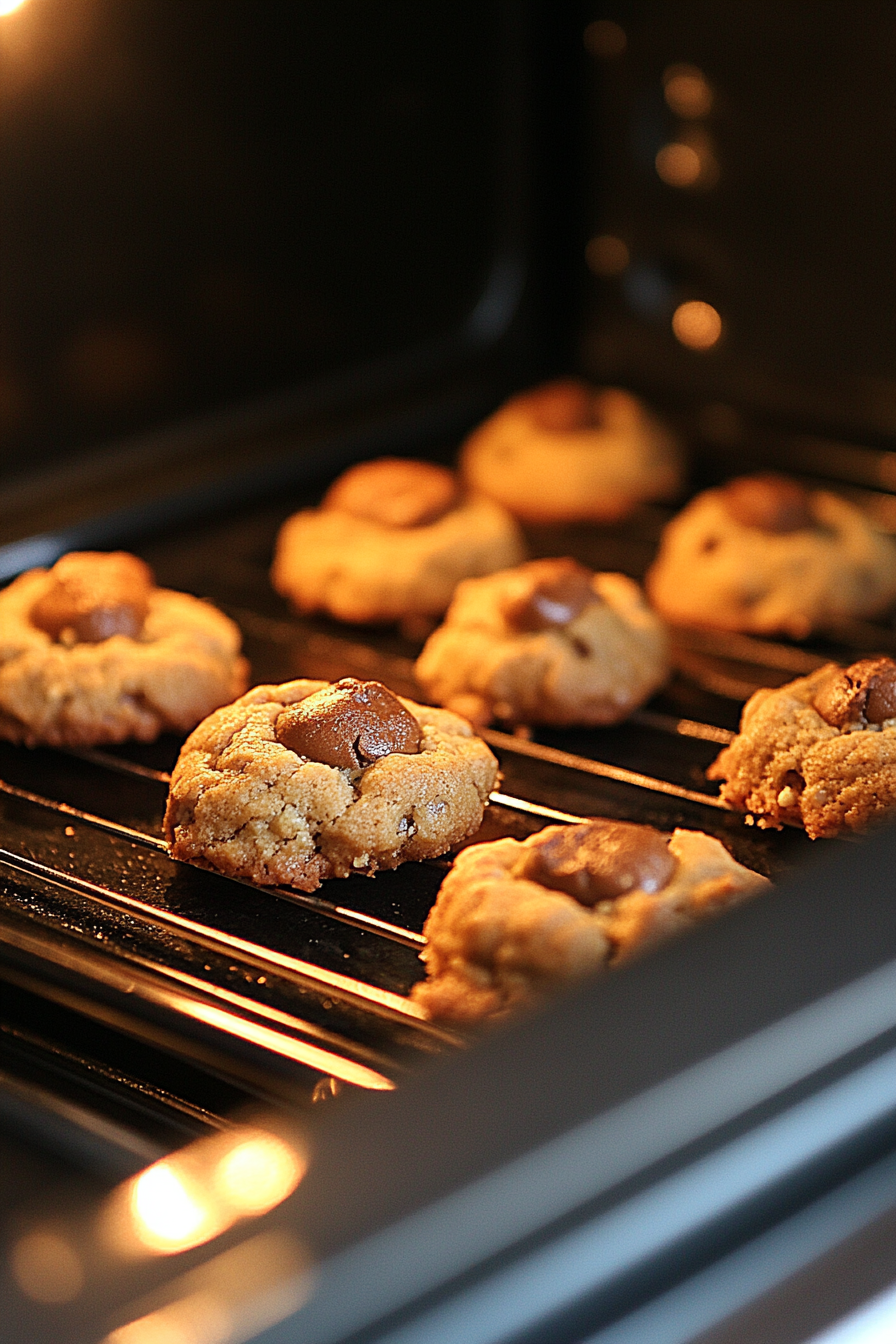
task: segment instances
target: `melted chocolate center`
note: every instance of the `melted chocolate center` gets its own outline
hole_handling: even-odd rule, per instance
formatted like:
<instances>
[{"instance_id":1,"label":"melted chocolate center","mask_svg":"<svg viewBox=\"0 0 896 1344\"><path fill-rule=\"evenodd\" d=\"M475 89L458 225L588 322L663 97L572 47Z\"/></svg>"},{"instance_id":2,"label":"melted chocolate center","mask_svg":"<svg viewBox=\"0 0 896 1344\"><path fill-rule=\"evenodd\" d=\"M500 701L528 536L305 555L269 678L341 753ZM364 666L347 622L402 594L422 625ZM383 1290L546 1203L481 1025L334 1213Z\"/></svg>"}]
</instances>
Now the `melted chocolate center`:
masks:
<instances>
[{"instance_id":1,"label":"melted chocolate center","mask_svg":"<svg viewBox=\"0 0 896 1344\"><path fill-rule=\"evenodd\" d=\"M325 496L322 504L323 509L342 512L354 517L396 528L408 528L426 525L439 519L456 506L460 497L459 481L454 472L446 467L422 461L396 458L385 458L358 464L335 481Z\"/></svg>"},{"instance_id":2,"label":"melted chocolate center","mask_svg":"<svg viewBox=\"0 0 896 1344\"><path fill-rule=\"evenodd\" d=\"M129 553L72 552L59 560L49 573L50 585L33 607L29 616L33 624L57 640L66 631L78 642L97 643L119 634L134 638L140 634L149 608L149 600L154 584L153 573L145 563Z\"/></svg>"},{"instance_id":3,"label":"melted chocolate center","mask_svg":"<svg viewBox=\"0 0 896 1344\"><path fill-rule=\"evenodd\" d=\"M538 427L551 432L571 432L595 426L595 393L588 385L572 379L563 379L543 385L525 396L533 420Z\"/></svg>"},{"instance_id":4,"label":"melted chocolate center","mask_svg":"<svg viewBox=\"0 0 896 1344\"><path fill-rule=\"evenodd\" d=\"M814 707L823 719L833 727L842 727L855 721L877 724L896 716L896 661L886 657L861 659L847 668L836 670L818 691L813 702Z\"/></svg>"},{"instance_id":5,"label":"melted chocolate center","mask_svg":"<svg viewBox=\"0 0 896 1344\"><path fill-rule=\"evenodd\" d=\"M395 695L379 682L345 678L293 705L284 708L275 721L275 735L281 744L303 757L341 768L358 769L392 753L417 754L423 736L418 721L401 703Z\"/></svg>"},{"instance_id":6,"label":"melted chocolate center","mask_svg":"<svg viewBox=\"0 0 896 1344\"><path fill-rule=\"evenodd\" d=\"M503 614L509 625L517 631L528 632L565 626L590 605L599 604L602 600L592 587L592 572L572 559L559 558L533 561L522 567L528 582L525 589L508 597L503 606Z\"/></svg>"},{"instance_id":7,"label":"melted chocolate center","mask_svg":"<svg viewBox=\"0 0 896 1344\"><path fill-rule=\"evenodd\" d=\"M603 900L616 898L638 888L652 894L666 885L677 867L677 861L668 848L668 837L648 826L608 820L596 820L580 824L548 827L525 842L525 855L514 874L549 888L565 892L585 906L593 906Z\"/></svg>"},{"instance_id":8,"label":"melted chocolate center","mask_svg":"<svg viewBox=\"0 0 896 1344\"><path fill-rule=\"evenodd\" d=\"M743 477L732 481L725 486L722 493L729 513L739 524L772 534L785 534L814 527L815 523L811 508L811 495L798 481L773 473Z\"/></svg>"}]
</instances>

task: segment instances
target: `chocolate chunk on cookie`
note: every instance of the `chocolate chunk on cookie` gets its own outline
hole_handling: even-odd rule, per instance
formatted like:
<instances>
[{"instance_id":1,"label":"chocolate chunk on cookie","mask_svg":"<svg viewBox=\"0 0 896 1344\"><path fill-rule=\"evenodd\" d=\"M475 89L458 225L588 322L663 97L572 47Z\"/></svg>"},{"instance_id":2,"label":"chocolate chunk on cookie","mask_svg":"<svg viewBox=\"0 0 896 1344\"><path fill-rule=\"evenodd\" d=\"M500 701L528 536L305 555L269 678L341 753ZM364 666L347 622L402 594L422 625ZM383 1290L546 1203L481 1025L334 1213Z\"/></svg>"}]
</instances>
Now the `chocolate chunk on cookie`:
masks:
<instances>
[{"instance_id":1,"label":"chocolate chunk on cookie","mask_svg":"<svg viewBox=\"0 0 896 1344\"><path fill-rule=\"evenodd\" d=\"M680 449L673 432L631 394L619 388L596 388L576 379L562 379L519 393L504 404L468 437L461 450L461 470L468 484L510 510L517 517L529 523L610 522L630 514L639 504L676 494L683 470Z\"/></svg>"},{"instance_id":2,"label":"chocolate chunk on cookie","mask_svg":"<svg viewBox=\"0 0 896 1344\"><path fill-rule=\"evenodd\" d=\"M319 509L307 509L288 518L279 533L271 576L274 587L300 612L325 611L339 620L362 623L400 623L431 629L433 620L444 612L459 581L517 563L526 555L523 537L510 515L492 501L463 489L459 477L445 466L418 460L386 458L355 465L333 483Z\"/></svg>"},{"instance_id":3,"label":"chocolate chunk on cookie","mask_svg":"<svg viewBox=\"0 0 896 1344\"><path fill-rule=\"evenodd\" d=\"M472 1024L536 1001L561 985L582 976L608 970L662 940L769 886L766 879L736 863L719 841L700 832L677 830L670 836L643 825L599 820L575 825L548 827L521 842L508 838L469 847L457 855L425 925L427 945L421 956L427 968L427 980L414 987L412 997L435 1019Z\"/></svg>"},{"instance_id":4,"label":"chocolate chunk on cookie","mask_svg":"<svg viewBox=\"0 0 896 1344\"><path fill-rule=\"evenodd\" d=\"M782 535L809 528L815 525L811 494L799 481L774 473L765 473L734 479L723 490L724 501L730 515L743 526L774 534Z\"/></svg>"},{"instance_id":5,"label":"chocolate chunk on cookie","mask_svg":"<svg viewBox=\"0 0 896 1344\"><path fill-rule=\"evenodd\" d=\"M766 635L781 634L800 639L845 620L880 615L896 598L896 541L879 530L857 506L826 490L808 490L798 482L772 473L741 478L698 495L665 528L657 558L646 576L646 588L656 609L672 622Z\"/></svg>"},{"instance_id":6,"label":"chocolate chunk on cookie","mask_svg":"<svg viewBox=\"0 0 896 1344\"><path fill-rule=\"evenodd\" d=\"M449 468L425 461L399 458L383 458L361 463L348 470L331 486L324 498L322 508L348 514L355 518L381 523L386 526L402 528L419 527L435 522L458 504L460 496L460 485L457 476Z\"/></svg>"},{"instance_id":7,"label":"chocolate chunk on cookie","mask_svg":"<svg viewBox=\"0 0 896 1344\"><path fill-rule=\"evenodd\" d=\"M559 432L568 432L592 426L595 422L594 407L594 390L586 384L574 379L562 379L541 386L524 395L534 421L540 429Z\"/></svg>"},{"instance_id":8,"label":"chocolate chunk on cookie","mask_svg":"<svg viewBox=\"0 0 896 1344\"><path fill-rule=\"evenodd\" d=\"M619 722L666 681L670 666L664 625L649 608L638 585L623 574L595 574L570 559L538 560L460 585L443 624L428 638L414 671L429 697L482 724L494 719L523 724L598 725Z\"/></svg>"},{"instance_id":9,"label":"chocolate chunk on cookie","mask_svg":"<svg viewBox=\"0 0 896 1344\"><path fill-rule=\"evenodd\" d=\"M887 719L896 718L896 661L887 657L861 659L849 667L832 673L820 688L813 701L814 708L828 724L840 728L851 722L881 724Z\"/></svg>"},{"instance_id":10,"label":"chocolate chunk on cookie","mask_svg":"<svg viewBox=\"0 0 896 1344\"><path fill-rule=\"evenodd\" d=\"M785 823L802 824L813 839L862 830L896 815L896 662L886 657L862 659L845 669L831 664L777 689L757 691L745 705L737 738L722 751L707 773L709 777L722 780L721 796L732 806L755 816L761 826L778 827Z\"/></svg>"},{"instance_id":11,"label":"chocolate chunk on cookie","mask_svg":"<svg viewBox=\"0 0 896 1344\"><path fill-rule=\"evenodd\" d=\"M374 873L413 860L435 857L477 831L497 775L497 760L466 721L451 713L395 696L381 684L350 679L333 684L302 680L258 687L211 715L187 740L172 774L164 829L174 856L251 882L314 891L325 878Z\"/></svg>"},{"instance_id":12,"label":"chocolate chunk on cookie","mask_svg":"<svg viewBox=\"0 0 896 1344\"><path fill-rule=\"evenodd\" d=\"M56 640L67 633L72 642L97 643L120 633L134 639L140 634L149 609L149 599L155 585L151 569L139 558L128 553L73 552L62 557L49 572L47 585L30 610L32 623Z\"/></svg>"},{"instance_id":13,"label":"chocolate chunk on cookie","mask_svg":"<svg viewBox=\"0 0 896 1344\"><path fill-rule=\"evenodd\" d=\"M395 695L379 682L346 678L281 711L275 723L275 734L279 743L302 756L341 768L360 769L391 753L414 754L419 752L422 738L419 723Z\"/></svg>"},{"instance_id":14,"label":"chocolate chunk on cookie","mask_svg":"<svg viewBox=\"0 0 896 1344\"><path fill-rule=\"evenodd\" d=\"M588 606L603 601L593 586L594 573L571 558L556 558L529 562L525 569L529 587L509 594L502 609L508 624L518 631L531 631L566 626Z\"/></svg>"},{"instance_id":15,"label":"chocolate chunk on cookie","mask_svg":"<svg viewBox=\"0 0 896 1344\"><path fill-rule=\"evenodd\" d=\"M91 746L133 739L151 741L164 731L187 732L212 710L246 689L249 667L240 653L241 636L237 626L208 602L154 585L151 569L134 555L89 553L68 553L51 570L35 569L20 576L0 594L0 736L30 745Z\"/></svg>"},{"instance_id":16,"label":"chocolate chunk on cookie","mask_svg":"<svg viewBox=\"0 0 896 1344\"><path fill-rule=\"evenodd\" d=\"M536 882L547 888L565 892L585 906L593 906L602 900L614 899L636 888L653 894L666 885L675 871L677 862L668 845L668 836L638 824L599 819L574 826L547 828L530 840L521 864L514 869L513 875Z\"/></svg>"}]
</instances>

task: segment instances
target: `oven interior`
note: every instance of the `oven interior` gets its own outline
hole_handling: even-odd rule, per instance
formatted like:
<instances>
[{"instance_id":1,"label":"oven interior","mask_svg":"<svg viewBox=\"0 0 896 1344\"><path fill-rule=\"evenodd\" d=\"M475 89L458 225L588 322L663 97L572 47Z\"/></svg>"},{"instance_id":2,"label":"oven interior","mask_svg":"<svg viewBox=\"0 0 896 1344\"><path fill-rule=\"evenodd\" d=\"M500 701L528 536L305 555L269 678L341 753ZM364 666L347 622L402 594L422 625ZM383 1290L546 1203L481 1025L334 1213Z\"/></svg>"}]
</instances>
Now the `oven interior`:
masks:
<instances>
[{"instance_id":1,"label":"oven interior","mask_svg":"<svg viewBox=\"0 0 896 1344\"><path fill-rule=\"evenodd\" d=\"M462 434L510 390L562 370L625 385L651 398L691 449L690 490L770 462L844 491L896 531L891 231L894 212L892 120L882 113L895 40L883 7L728 5L529 6L348 6L267 13L234 0L216 25L203 7L76 5L49 44L36 0L0 31L6 69L3 238L17 265L3 268L0 415L4 446L0 565L5 578L75 547L126 545L153 564L159 583L208 597L240 623L255 682L362 675L414 696L415 643L399 634L295 616L267 579L276 530L351 460L390 451L451 461ZM0 950L2 1110L26 1171L85 1181L91 1192L258 1104L309 1117L327 1114L336 1096L401 1088L468 1044L422 1018L405 996L421 972L422 927L448 860L330 884L313 896L254 888L169 860L160 834L167 779L181 742L74 752L0 745ZM831 661L896 650L892 622L850 623L803 643L676 630L672 682L620 728L486 734L503 772L479 838L526 834L552 820L600 815L708 831L744 863L782 882L819 850L799 831L763 832L722 807L703 771L736 728L745 697ZM645 507L618 527L529 528L532 556L570 554L593 567L642 577L674 505ZM726 333L717 350L691 351L674 338L671 313L694 297L716 306ZM671 143L695 153L703 176L681 189L658 177L656 156ZM697 70L712 96L696 116L665 97L671 74ZM832 863L856 848L846 841L824 843Z\"/></svg>"}]
</instances>

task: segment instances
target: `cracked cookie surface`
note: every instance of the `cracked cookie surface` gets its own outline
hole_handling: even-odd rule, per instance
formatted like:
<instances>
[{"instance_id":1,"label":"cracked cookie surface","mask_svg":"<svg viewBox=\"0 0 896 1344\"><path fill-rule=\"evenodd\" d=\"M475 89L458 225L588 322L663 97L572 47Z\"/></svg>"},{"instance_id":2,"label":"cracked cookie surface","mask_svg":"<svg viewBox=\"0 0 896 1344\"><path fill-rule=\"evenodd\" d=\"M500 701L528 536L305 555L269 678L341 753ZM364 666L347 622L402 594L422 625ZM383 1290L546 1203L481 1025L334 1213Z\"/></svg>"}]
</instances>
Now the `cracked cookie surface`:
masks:
<instances>
[{"instance_id":1,"label":"cracked cookie surface","mask_svg":"<svg viewBox=\"0 0 896 1344\"><path fill-rule=\"evenodd\" d=\"M676 830L670 837L644 825L600 822L568 827L550 827L522 841L504 839L466 848L457 856L426 922L427 947L421 954L428 977L413 988L412 996L434 1019L471 1024L534 1002L566 982L609 969L716 912L770 886L768 880L734 861L719 841L698 831ZM592 892L585 900L531 879L541 871L532 861L536 847L587 832L590 826L632 833L627 844L667 848L668 864L657 869L655 852L643 867L628 853L626 881L616 883L616 896ZM574 867L566 854L565 878Z\"/></svg>"},{"instance_id":2,"label":"cracked cookie surface","mask_svg":"<svg viewBox=\"0 0 896 1344\"><path fill-rule=\"evenodd\" d=\"M395 696L419 727L419 749L409 754L399 749L357 769L302 757L278 738L277 723L287 708L332 689L329 682L302 680L258 687L211 715L186 741L172 776L164 827L173 856L260 884L291 886L313 892L324 879L393 868L406 861L435 857L477 830L497 774L497 761L468 723L454 714Z\"/></svg>"},{"instance_id":3,"label":"cracked cookie surface","mask_svg":"<svg viewBox=\"0 0 896 1344\"><path fill-rule=\"evenodd\" d=\"M757 817L760 827L779 827L786 823L802 825L811 838L830 838L844 832L858 832L896 813L896 713L888 695L880 695L880 666L877 670L878 683L859 702L851 692L867 664L882 665L886 681L896 684L896 665L889 659L864 660L845 669L831 663L776 690L764 689L755 692L744 707L738 736L720 754L707 772L709 778L722 780L721 795L731 806Z\"/></svg>"},{"instance_id":4,"label":"cracked cookie surface","mask_svg":"<svg viewBox=\"0 0 896 1344\"><path fill-rule=\"evenodd\" d=\"M649 608L637 583L621 574L595 574L575 565L590 590L590 600L577 599L570 607L568 595L540 577L549 566L574 566L569 560L533 562L459 585L443 624L428 638L414 671L427 695L481 725L494 719L522 724L601 725L619 722L658 689L670 674L668 643L664 625ZM539 609L538 589L548 592Z\"/></svg>"},{"instance_id":5,"label":"cracked cookie surface","mask_svg":"<svg viewBox=\"0 0 896 1344\"><path fill-rule=\"evenodd\" d=\"M90 625L90 614L74 612L71 624L48 605L54 594L54 570L34 569L18 577L0 595L0 737L29 745L90 746L127 740L151 741L164 731L187 732L214 709L244 691L248 678L248 664L240 655L241 636L236 624L209 603L186 594L152 586L151 577L139 602L127 607L126 620L108 601ZM59 562L68 576L80 553L73 553Z\"/></svg>"}]
</instances>

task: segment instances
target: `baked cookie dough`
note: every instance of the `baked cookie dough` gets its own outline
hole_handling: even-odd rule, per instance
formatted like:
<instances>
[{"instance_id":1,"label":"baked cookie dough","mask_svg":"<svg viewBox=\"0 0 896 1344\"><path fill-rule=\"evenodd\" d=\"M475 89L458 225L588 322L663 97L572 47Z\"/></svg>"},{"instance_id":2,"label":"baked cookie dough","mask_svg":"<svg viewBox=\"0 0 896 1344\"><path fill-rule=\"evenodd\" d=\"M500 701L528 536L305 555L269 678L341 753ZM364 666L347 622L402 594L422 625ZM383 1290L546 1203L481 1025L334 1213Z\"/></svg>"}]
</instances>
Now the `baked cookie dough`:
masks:
<instances>
[{"instance_id":1,"label":"baked cookie dough","mask_svg":"<svg viewBox=\"0 0 896 1344\"><path fill-rule=\"evenodd\" d=\"M759 689L745 704L738 736L723 750L707 772L709 778L723 780L721 795L731 806L755 816L760 827L779 827L786 822L803 826L811 838L832 837L844 832L859 831L896 813L896 662L889 658L865 658L844 669L831 663L778 689Z\"/></svg>"},{"instance_id":2,"label":"baked cookie dough","mask_svg":"<svg viewBox=\"0 0 896 1344\"><path fill-rule=\"evenodd\" d=\"M318 509L304 510L285 521L278 538L271 577L273 585L300 613L323 611L344 622L389 623L441 616L462 578L486 574L524 559L525 548L520 531L507 512L491 500L465 492L457 475L445 467L422 461L388 458L358 464L335 481Z\"/></svg>"},{"instance_id":3,"label":"baked cookie dough","mask_svg":"<svg viewBox=\"0 0 896 1344\"><path fill-rule=\"evenodd\" d=\"M841 619L869 617L882 612L896 597L896 543L878 531L858 508L829 491L809 490L796 481L772 473L740 478L699 495L665 528L659 554L646 579L647 592L657 609L671 621L760 634L784 634L798 639Z\"/></svg>"},{"instance_id":4,"label":"baked cookie dough","mask_svg":"<svg viewBox=\"0 0 896 1344\"><path fill-rule=\"evenodd\" d=\"M428 639L415 667L416 677L428 696L481 725L497 718L514 724L603 725L620 721L658 689L669 675L668 641L662 623L649 608L637 583L621 574L595 574L568 557L532 562L459 585L445 621Z\"/></svg>"},{"instance_id":5,"label":"baked cookie dough","mask_svg":"<svg viewBox=\"0 0 896 1344\"><path fill-rule=\"evenodd\" d=\"M310 893L325 879L394 868L406 861L435 857L477 830L497 774L497 760L464 720L449 712L397 697L379 683L346 678L336 683L306 680L257 687L212 715L188 737L173 773L164 824L172 856L259 884L288 885Z\"/></svg>"},{"instance_id":6,"label":"baked cookie dough","mask_svg":"<svg viewBox=\"0 0 896 1344\"><path fill-rule=\"evenodd\" d=\"M25 572L0 593L0 737L30 745L91 746L133 739L149 742L165 731L187 732L215 708L244 691L248 680L248 664L240 655L240 629L215 607L190 595L156 587L150 567L129 553L71 552L50 568Z\"/></svg>"},{"instance_id":7,"label":"baked cookie dough","mask_svg":"<svg viewBox=\"0 0 896 1344\"><path fill-rule=\"evenodd\" d=\"M435 1019L472 1024L535 1001L566 982L613 967L696 922L769 886L768 880L736 863L718 840L699 832L678 829L669 837L649 826L597 819L577 825L548 827L523 841L505 839L468 847L457 856L426 922L427 947L421 954L428 978L414 987L412 997Z\"/></svg>"},{"instance_id":8,"label":"baked cookie dough","mask_svg":"<svg viewBox=\"0 0 896 1344\"><path fill-rule=\"evenodd\" d=\"M631 394L616 388L597 389L574 379L551 382L511 398L467 438L461 453L461 471L472 487L500 503L518 518L528 523L611 522L626 516L641 503L673 496L681 486L682 458L674 435Z\"/></svg>"}]
</instances>

